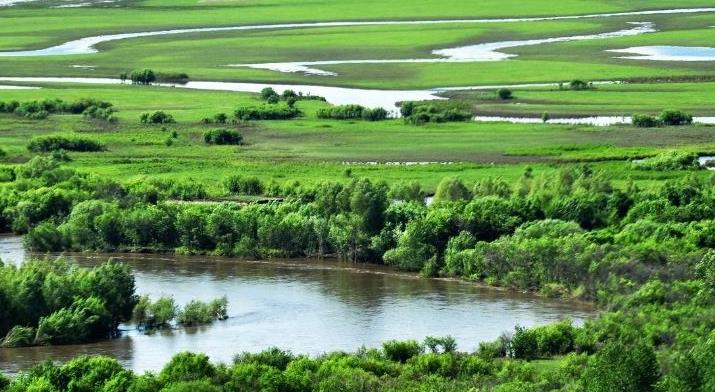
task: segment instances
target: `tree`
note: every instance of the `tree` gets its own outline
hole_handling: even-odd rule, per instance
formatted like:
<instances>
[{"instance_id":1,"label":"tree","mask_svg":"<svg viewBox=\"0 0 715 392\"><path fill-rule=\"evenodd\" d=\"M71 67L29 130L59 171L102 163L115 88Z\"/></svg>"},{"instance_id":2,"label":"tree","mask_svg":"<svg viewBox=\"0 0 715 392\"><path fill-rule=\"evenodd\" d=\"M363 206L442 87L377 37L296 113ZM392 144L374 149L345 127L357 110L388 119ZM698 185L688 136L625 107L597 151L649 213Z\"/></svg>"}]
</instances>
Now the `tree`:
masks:
<instances>
[{"instance_id":1,"label":"tree","mask_svg":"<svg viewBox=\"0 0 715 392\"><path fill-rule=\"evenodd\" d=\"M581 379L585 392L608 392L617 391L652 392L660 377L655 354L652 348L642 343L638 343L633 346L625 346L620 343L609 343L600 350L595 356L590 359Z\"/></svg>"},{"instance_id":2,"label":"tree","mask_svg":"<svg viewBox=\"0 0 715 392\"><path fill-rule=\"evenodd\" d=\"M142 70L136 70L131 72L130 76L129 76L133 84L148 85L152 84L156 80L156 76L154 72L150 69L146 69Z\"/></svg>"},{"instance_id":3,"label":"tree","mask_svg":"<svg viewBox=\"0 0 715 392\"><path fill-rule=\"evenodd\" d=\"M461 180L455 177L445 177L438 185L434 197L434 202L453 201L467 200L472 197L470 192Z\"/></svg>"},{"instance_id":4,"label":"tree","mask_svg":"<svg viewBox=\"0 0 715 392\"><path fill-rule=\"evenodd\" d=\"M506 88L502 88L497 91L497 96L502 100L508 100L513 99L513 94L511 90Z\"/></svg>"}]
</instances>

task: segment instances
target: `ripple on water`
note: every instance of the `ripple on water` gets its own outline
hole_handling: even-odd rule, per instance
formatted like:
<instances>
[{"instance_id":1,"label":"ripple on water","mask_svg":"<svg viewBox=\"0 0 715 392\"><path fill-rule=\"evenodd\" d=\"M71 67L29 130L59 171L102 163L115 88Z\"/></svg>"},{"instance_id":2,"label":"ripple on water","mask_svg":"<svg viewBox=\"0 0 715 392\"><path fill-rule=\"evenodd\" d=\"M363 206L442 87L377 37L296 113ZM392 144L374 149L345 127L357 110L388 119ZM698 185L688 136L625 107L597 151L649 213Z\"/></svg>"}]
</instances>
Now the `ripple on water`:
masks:
<instances>
[{"instance_id":1,"label":"ripple on water","mask_svg":"<svg viewBox=\"0 0 715 392\"><path fill-rule=\"evenodd\" d=\"M283 24L255 25L178 29L157 31L101 35L82 38L44 49L21 51L0 52L0 57L23 56L45 56L79 54L89 54L97 52L96 45L105 42L134 38L194 33L236 31L262 30L322 27L378 26L383 25L419 25L452 24L493 23L503 23L537 21L564 20L628 16L675 14L685 14L715 12L715 8L686 8L682 9L672 9L579 15L546 17L478 19L444 20L384 21L344 22L287 23ZM13 0L0 0L1 1L15 1Z\"/></svg>"}]
</instances>

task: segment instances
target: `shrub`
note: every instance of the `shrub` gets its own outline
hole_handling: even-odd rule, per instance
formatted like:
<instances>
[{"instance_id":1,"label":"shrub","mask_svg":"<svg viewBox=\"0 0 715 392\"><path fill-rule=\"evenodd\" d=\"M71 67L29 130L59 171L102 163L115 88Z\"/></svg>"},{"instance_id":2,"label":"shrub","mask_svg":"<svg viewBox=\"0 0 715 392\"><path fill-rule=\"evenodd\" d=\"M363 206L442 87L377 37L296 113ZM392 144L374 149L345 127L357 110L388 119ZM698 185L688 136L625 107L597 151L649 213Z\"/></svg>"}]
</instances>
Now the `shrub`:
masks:
<instances>
[{"instance_id":1,"label":"shrub","mask_svg":"<svg viewBox=\"0 0 715 392\"><path fill-rule=\"evenodd\" d=\"M140 122L146 124L160 124L175 123L173 116L169 114L162 111L156 111L152 113L145 113L141 114L140 118Z\"/></svg>"},{"instance_id":2,"label":"shrub","mask_svg":"<svg viewBox=\"0 0 715 392\"><path fill-rule=\"evenodd\" d=\"M441 337L433 337L429 336L425 338L424 345L433 353L451 353L456 352L457 345L456 341L453 337L449 336Z\"/></svg>"},{"instance_id":3,"label":"shrub","mask_svg":"<svg viewBox=\"0 0 715 392\"><path fill-rule=\"evenodd\" d=\"M698 155L694 153L681 152L674 150L672 150L644 160L634 164L634 168L645 170L654 170L658 171L673 170L696 170L701 169L698 160Z\"/></svg>"},{"instance_id":4,"label":"shrub","mask_svg":"<svg viewBox=\"0 0 715 392\"><path fill-rule=\"evenodd\" d=\"M139 326L148 329L160 328L168 326L172 320L176 317L177 309L173 298L163 296L159 298L153 303L148 296L142 296L139 301L133 309L132 320Z\"/></svg>"},{"instance_id":5,"label":"shrub","mask_svg":"<svg viewBox=\"0 0 715 392\"><path fill-rule=\"evenodd\" d=\"M242 143L242 135L235 130L223 129L217 129L206 131L204 134L204 140L206 144L227 145L238 145Z\"/></svg>"},{"instance_id":6,"label":"shrub","mask_svg":"<svg viewBox=\"0 0 715 392\"><path fill-rule=\"evenodd\" d=\"M24 347L32 345L35 335L35 331L33 327L14 326L7 334L4 339L0 342L0 347L4 348L17 347Z\"/></svg>"},{"instance_id":7,"label":"shrub","mask_svg":"<svg viewBox=\"0 0 715 392\"><path fill-rule=\"evenodd\" d=\"M177 318L178 323L185 326L189 326L210 323L215 320L224 320L228 318L227 311L228 302L225 296L214 300L209 303L205 303L198 300L193 300L190 302L178 313Z\"/></svg>"},{"instance_id":8,"label":"shrub","mask_svg":"<svg viewBox=\"0 0 715 392\"><path fill-rule=\"evenodd\" d=\"M267 88L262 89L260 93L262 99L267 101L269 98L274 97L278 97L277 93L274 89L270 87L265 87Z\"/></svg>"},{"instance_id":9,"label":"shrub","mask_svg":"<svg viewBox=\"0 0 715 392\"><path fill-rule=\"evenodd\" d=\"M92 152L103 151L106 149L104 145L91 139L76 137L68 137L56 135L57 136L41 136L33 138L27 146L28 150L33 152L44 153L61 150L84 152Z\"/></svg>"},{"instance_id":10,"label":"shrub","mask_svg":"<svg viewBox=\"0 0 715 392\"><path fill-rule=\"evenodd\" d=\"M198 200L205 199L208 194L202 184L195 181L190 180L184 181L173 182L169 188L167 194L171 198L181 200Z\"/></svg>"},{"instance_id":11,"label":"shrub","mask_svg":"<svg viewBox=\"0 0 715 392\"><path fill-rule=\"evenodd\" d=\"M224 124L228 122L228 116L224 113L219 113L215 115L214 114L213 120L215 123L220 124Z\"/></svg>"},{"instance_id":12,"label":"shrub","mask_svg":"<svg viewBox=\"0 0 715 392\"><path fill-rule=\"evenodd\" d=\"M637 127L643 128L647 128L658 127L663 125L663 121L661 119L654 116L641 114L634 114L632 117L632 124Z\"/></svg>"},{"instance_id":13,"label":"shrub","mask_svg":"<svg viewBox=\"0 0 715 392\"><path fill-rule=\"evenodd\" d=\"M509 353L511 357L518 359L535 359L538 355L538 349L537 334L532 330L517 325L515 328L515 332L512 337L509 348Z\"/></svg>"},{"instance_id":14,"label":"shrub","mask_svg":"<svg viewBox=\"0 0 715 392\"><path fill-rule=\"evenodd\" d=\"M335 106L318 110L317 117L323 119L352 120L357 119L361 119L369 121L380 121L387 118L388 114L386 110L382 108L373 108L375 109L366 108L360 105L342 105L338 106Z\"/></svg>"},{"instance_id":15,"label":"shrub","mask_svg":"<svg viewBox=\"0 0 715 392\"><path fill-rule=\"evenodd\" d=\"M420 354L424 351L422 346L417 342L413 340L402 341L392 340L383 343L383 350L387 358L393 361L398 362L405 363L411 358Z\"/></svg>"},{"instance_id":16,"label":"shrub","mask_svg":"<svg viewBox=\"0 0 715 392\"><path fill-rule=\"evenodd\" d=\"M296 108L285 105L261 105L263 106L245 107L239 107L234 111L234 115L237 120L245 121L256 120L277 120L292 119L299 116L303 113Z\"/></svg>"},{"instance_id":17,"label":"shrub","mask_svg":"<svg viewBox=\"0 0 715 392\"><path fill-rule=\"evenodd\" d=\"M456 107L438 107L431 105L421 105L409 104L402 107L401 112L403 114L405 121L410 124L419 125L432 122L436 123L453 122L466 121L472 118L472 114ZM409 115L405 115L405 113L409 113Z\"/></svg>"},{"instance_id":18,"label":"shrub","mask_svg":"<svg viewBox=\"0 0 715 392\"><path fill-rule=\"evenodd\" d=\"M471 193L460 179L452 177L443 178L438 185L434 197L434 202L465 200L471 198Z\"/></svg>"},{"instance_id":19,"label":"shrub","mask_svg":"<svg viewBox=\"0 0 715 392\"><path fill-rule=\"evenodd\" d=\"M40 320L35 337L35 344L66 344L82 342L92 338L107 337L112 330L111 315L104 305L103 301L96 297L91 297L84 299L78 299L68 308L63 308Z\"/></svg>"},{"instance_id":20,"label":"shrub","mask_svg":"<svg viewBox=\"0 0 715 392\"><path fill-rule=\"evenodd\" d=\"M224 180L224 186L227 191L232 194L261 195L264 190L264 186L258 177L247 177L240 175L231 175Z\"/></svg>"},{"instance_id":21,"label":"shrub","mask_svg":"<svg viewBox=\"0 0 715 392\"><path fill-rule=\"evenodd\" d=\"M502 89L497 90L497 95L500 99L504 100L508 100L513 99L513 94L511 90L506 88L502 88Z\"/></svg>"},{"instance_id":22,"label":"shrub","mask_svg":"<svg viewBox=\"0 0 715 392\"><path fill-rule=\"evenodd\" d=\"M118 118L115 114L116 110L110 107L104 108L97 106L90 106L82 112L83 116L88 119L99 120L114 123L118 121Z\"/></svg>"},{"instance_id":23,"label":"shrub","mask_svg":"<svg viewBox=\"0 0 715 392\"><path fill-rule=\"evenodd\" d=\"M660 114L659 118L662 123L666 125L674 126L687 125L692 124L693 119L692 115L683 112L678 110L665 110Z\"/></svg>"},{"instance_id":24,"label":"shrub","mask_svg":"<svg viewBox=\"0 0 715 392\"><path fill-rule=\"evenodd\" d=\"M188 83L189 79L189 75L185 73L173 72L167 73L156 73L155 80L161 83L178 84L184 84Z\"/></svg>"}]
</instances>

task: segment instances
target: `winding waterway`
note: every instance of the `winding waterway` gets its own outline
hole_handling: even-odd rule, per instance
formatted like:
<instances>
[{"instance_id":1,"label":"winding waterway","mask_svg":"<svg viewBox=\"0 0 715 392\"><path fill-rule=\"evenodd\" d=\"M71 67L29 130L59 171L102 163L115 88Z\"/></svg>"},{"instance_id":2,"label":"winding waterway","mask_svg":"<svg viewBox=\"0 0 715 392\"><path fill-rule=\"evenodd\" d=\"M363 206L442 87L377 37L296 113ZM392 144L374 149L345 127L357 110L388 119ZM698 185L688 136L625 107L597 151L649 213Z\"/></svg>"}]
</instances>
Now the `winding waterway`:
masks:
<instances>
[{"instance_id":1,"label":"winding waterway","mask_svg":"<svg viewBox=\"0 0 715 392\"><path fill-rule=\"evenodd\" d=\"M232 64L231 66L268 70L286 73L304 73L309 75L328 76L337 76L337 73L320 69L316 66L325 65L358 64L384 64L407 63L441 63L446 62L453 63L499 61L505 60L517 56L499 51L509 48L573 41L594 40L639 35L656 31L654 23L644 22L631 22L634 27L617 31L597 34L569 36L538 39L506 41L471 45L452 48L434 50L431 54L442 57L434 58L412 59L396 59L340 60L318 61L273 63L249 64Z\"/></svg>"},{"instance_id":2,"label":"winding waterway","mask_svg":"<svg viewBox=\"0 0 715 392\"><path fill-rule=\"evenodd\" d=\"M136 331L126 324L121 338L82 345L0 349L0 371L14 373L46 358L62 361L78 354L104 354L116 357L126 366L137 371L157 370L175 353L187 350L207 353L214 361L230 361L235 354L244 351L258 351L274 346L314 355L333 350L355 351L362 346L376 347L388 339L422 339L427 336L454 335L461 350L473 350L480 341L497 338L503 331L512 330L515 324L531 326L570 317L578 324L595 313L592 308L574 303L550 300L530 295L481 288L470 283L423 279L410 274L400 274L383 267L345 264L334 261L300 260L281 260L265 262L250 262L208 257L178 257L158 255L113 255L134 267L138 293L153 295L171 294L180 305L194 298L206 300L225 295L229 301L229 319L204 328L178 329L147 335ZM0 256L10 263L19 264L26 256L17 237L0 237ZM72 256L83 265L90 266L105 260L108 256Z\"/></svg>"},{"instance_id":3,"label":"winding waterway","mask_svg":"<svg viewBox=\"0 0 715 392\"><path fill-rule=\"evenodd\" d=\"M113 34L92 36L66 42L62 44L42 49L33 50L0 52L0 57L17 57L89 54L98 52L96 45L107 42L134 38L182 34L239 31L331 27L407 25L462 24L495 23L565 20L627 16L665 15L715 12L715 7L707 8L690 8L640 11L563 16L513 18L441 20L404 20L382 21L338 21L303 23L293 23L233 26L223 27L207 27L140 32Z\"/></svg>"}]
</instances>

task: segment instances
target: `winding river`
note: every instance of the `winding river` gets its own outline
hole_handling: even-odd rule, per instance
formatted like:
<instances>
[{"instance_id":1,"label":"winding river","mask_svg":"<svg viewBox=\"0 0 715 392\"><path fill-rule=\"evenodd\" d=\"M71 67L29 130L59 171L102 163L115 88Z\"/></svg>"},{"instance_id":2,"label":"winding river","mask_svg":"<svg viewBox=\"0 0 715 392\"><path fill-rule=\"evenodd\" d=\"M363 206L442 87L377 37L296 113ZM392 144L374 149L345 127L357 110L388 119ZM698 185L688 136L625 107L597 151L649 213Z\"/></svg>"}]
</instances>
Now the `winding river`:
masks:
<instances>
[{"instance_id":1,"label":"winding river","mask_svg":"<svg viewBox=\"0 0 715 392\"><path fill-rule=\"evenodd\" d=\"M246 67L288 73L294 73L298 72L310 75L327 76L338 76L335 72L323 70L316 67L322 65L361 64L427 63L441 63L446 62L453 63L499 61L506 60L517 55L500 52L500 50L510 48L573 41L594 40L639 35L657 31L654 24L649 22L632 22L632 28L606 33L525 40L505 41L464 46L444 49L435 50L431 53L440 57L436 58L387 60L383 59L353 60L339 60L277 63L247 64L233 64L229 66Z\"/></svg>"},{"instance_id":2,"label":"winding river","mask_svg":"<svg viewBox=\"0 0 715 392\"><path fill-rule=\"evenodd\" d=\"M116 357L126 366L137 371L157 370L175 353L187 350L205 352L215 361L230 361L235 354L244 351L258 351L274 346L312 355L334 350L354 351L362 346L377 347L385 340L450 335L456 337L460 350L473 350L480 341L496 338L516 325L533 326L569 317L577 323L594 314L593 308L575 303L551 300L529 295L483 288L458 281L422 279L410 274L397 273L384 267L346 264L334 261L298 260L280 260L265 262L250 262L208 257L178 257L158 255L111 255L133 265L138 293L153 295L171 294L180 305L194 298L206 300L225 295L229 301L229 319L207 327L164 331L149 335L138 332L129 325L121 326L126 330L121 338L80 345L0 349L0 372L15 373L47 358L62 361L78 354L104 354ZM0 256L8 263L21 264L25 257L19 237L0 237ZM92 266L110 256L73 256L81 265Z\"/></svg>"},{"instance_id":3,"label":"winding river","mask_svg":"<svg viewBox=\"0 0 715 392\"><path fill-rule=\"evenodd\" d=\"M404 20L382 21L344 21L251 25L220 27L210 27L179 29L126 33L92 36L66 42L62 44L42 49L33 50L0 52L0 57L17 57L89 54L98 52L96 45L107 42L134 38L184 34L235 31L270 30L304 28L367 26L457 24L496 23L505 23L539 21L567 20L627 16L665 15L715 12L715 8L709 8L693 8L654 10L563 16L514 18L439 20ZM521 44L515 44L507 47L521 46ZM530 42L526 40L517 42Z\"/></svg>"}]
</instances>

